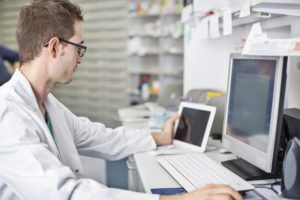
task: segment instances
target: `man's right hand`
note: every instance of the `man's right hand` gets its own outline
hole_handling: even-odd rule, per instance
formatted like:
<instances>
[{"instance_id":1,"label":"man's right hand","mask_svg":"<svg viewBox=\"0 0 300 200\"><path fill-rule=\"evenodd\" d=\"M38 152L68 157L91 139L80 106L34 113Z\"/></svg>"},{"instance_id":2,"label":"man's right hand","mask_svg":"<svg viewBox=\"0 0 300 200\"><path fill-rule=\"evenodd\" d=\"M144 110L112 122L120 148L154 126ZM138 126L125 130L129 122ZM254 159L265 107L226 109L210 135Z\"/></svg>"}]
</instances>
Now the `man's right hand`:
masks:
<instances>
[{"instance_id":1,"label":"man's right hand","mask_svg":"<svg viewBox=\"0 0 300 200\"><path fill-rule=\"evenodd\" d=\"M174 196L162 196L161 195L160 200L241 200L243 199L241 195L236 191L234 189L227 185L220 185L210 184L205 186L188 193L182 195Z\"/></svg>"}]
</instances>

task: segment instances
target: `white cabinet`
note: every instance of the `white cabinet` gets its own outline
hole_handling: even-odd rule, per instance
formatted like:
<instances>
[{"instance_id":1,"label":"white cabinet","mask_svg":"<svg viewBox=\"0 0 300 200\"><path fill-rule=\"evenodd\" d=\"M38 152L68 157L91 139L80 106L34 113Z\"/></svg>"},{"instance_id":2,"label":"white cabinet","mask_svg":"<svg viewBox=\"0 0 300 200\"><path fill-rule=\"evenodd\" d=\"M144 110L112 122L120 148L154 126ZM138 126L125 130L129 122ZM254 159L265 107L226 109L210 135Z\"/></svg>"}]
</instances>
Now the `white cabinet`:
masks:
<instances>
[{"instance_id":1,"label":"white cabinet","mask_svg":"<svg viewBox=\"0 0 300 200\"><path fill-rule=\"evenodd\" d=\"M183 73L183 34L182 25L180 21L180 16L182 5L182 0L147 0L131 0L129 10L128 57L129 74L130 78L129 89L131 103L139 103L143 101L156 100L159 93L159 89L169 82L182 81Z\"/></svg>"}]
</instances>

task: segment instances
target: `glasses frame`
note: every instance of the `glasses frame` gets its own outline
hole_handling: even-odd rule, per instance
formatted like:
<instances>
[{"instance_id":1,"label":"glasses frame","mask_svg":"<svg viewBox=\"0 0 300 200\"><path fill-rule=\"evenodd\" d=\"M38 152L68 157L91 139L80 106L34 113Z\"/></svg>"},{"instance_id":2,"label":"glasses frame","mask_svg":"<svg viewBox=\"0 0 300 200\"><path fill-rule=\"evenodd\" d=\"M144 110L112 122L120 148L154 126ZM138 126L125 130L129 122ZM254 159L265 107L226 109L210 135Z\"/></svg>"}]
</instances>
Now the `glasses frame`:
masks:
<instances>
[{"instance_id":1,"label":"glasses frame","mask_svg":"<svg viewBox=\"0 0 300 200\"><path fill-rule=\"evenodd\" d=\"M62 38L58 37L58 38L60 42L64 42L68 44L74 45L74 46L78 47L78 55L81 57L83 57L87 49L87 46L86 46L76 43L71 42ZM47 45L43 45L46 47L48 47L49 43L45 44Z\"/></svg>"},{"instance_id":2,"label":"glasses frame","mask_svg":"<svg viewBox=\"0 0 300 200\"><path fill-rule=\"evenodd\" d=\"M71 42L62 38L58 37L58 39L61 41L75 46L78 47L78 53L80 57L83 57L86 51L87 47L88 46L86 46L76 43Z\"/></svg>"}]
</instances>

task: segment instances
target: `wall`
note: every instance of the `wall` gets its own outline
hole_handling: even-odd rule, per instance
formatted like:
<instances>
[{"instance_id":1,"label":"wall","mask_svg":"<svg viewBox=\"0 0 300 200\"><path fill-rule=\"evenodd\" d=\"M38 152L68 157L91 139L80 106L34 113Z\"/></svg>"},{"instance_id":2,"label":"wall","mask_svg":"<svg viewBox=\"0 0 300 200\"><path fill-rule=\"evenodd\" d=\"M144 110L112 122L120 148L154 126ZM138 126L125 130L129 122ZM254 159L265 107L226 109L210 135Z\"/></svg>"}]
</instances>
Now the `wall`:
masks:
<instances>
[{"instance_id":1,"label":"wall","mask_svg":"<svg viewBox=\"0 0 300 200\"><path fill-rule=\"evenodd\" d=\"M237 52L236 48L240 45L240 39L248 29L246 28L240 28L235 30L235 34L230 36L224 37L217 39L208 39L204 40L199 38L196 34L194 30L192 30L192 37L189 42L186 38L185 42L184 79L184 94L191 89L196 88L204 89L207 88L219 90L225 92L227 87L227 80L229 65L229 60L230 52Z\"/></svg>"},{"instance_id":2,"label":"wall","mask_svg":"<svg viewBox=\"0 0 300 200\"><path fill-rule=\"evenodd\" d=\"M288 87L288 91L287 89L288 97L288 107L293 108L295 107L300 108L300 88L299 90L300 82L300 57L295 57L291 58L289 71L288 76L288 83L287 81ZM300 37L300 30L299 23L300 25L300 20L295 20L292 22L292 26L291 33L292 37Z\"/></svg>"}]
</instances>

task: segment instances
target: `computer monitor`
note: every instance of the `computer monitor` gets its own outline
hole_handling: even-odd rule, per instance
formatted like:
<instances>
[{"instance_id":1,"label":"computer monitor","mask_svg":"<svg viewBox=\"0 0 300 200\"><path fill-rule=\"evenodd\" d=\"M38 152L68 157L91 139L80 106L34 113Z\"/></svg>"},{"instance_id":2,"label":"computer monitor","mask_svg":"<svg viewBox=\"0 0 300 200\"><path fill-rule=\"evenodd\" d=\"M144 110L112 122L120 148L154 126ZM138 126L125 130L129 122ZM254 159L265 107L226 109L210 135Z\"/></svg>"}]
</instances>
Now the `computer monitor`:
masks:
<instances>
[{"instance_id":1,"label":"computer monitor","mask_svg":"<svg viewBox=\"0 0 300 200\"><path fill-rule=\"evenodd\" d=\"M230 61L230 70L228 82L228 92L224 122L223 136L222 141L223 145L240 158L238 159L225 162L222 164L227 167L245 179L249 180L271 178L275 175L279 140L281 132L282 114L285 90L287 57L255 56L244 56L237 54L232 54Z\"/></svg>"}]
</instances>

